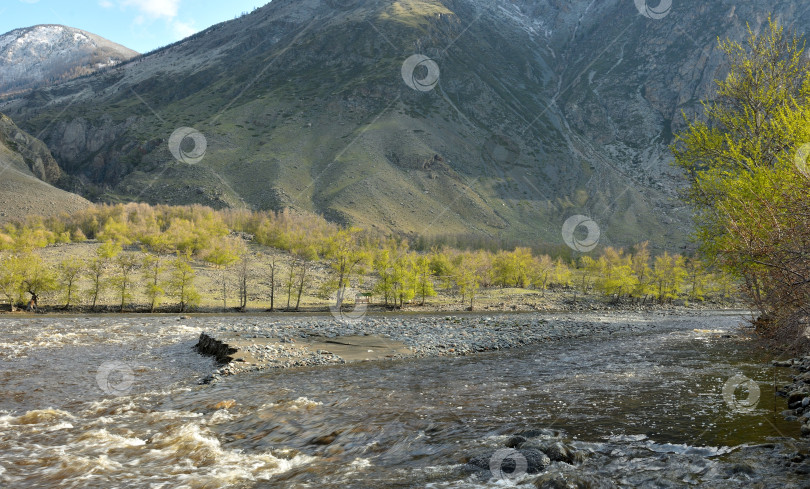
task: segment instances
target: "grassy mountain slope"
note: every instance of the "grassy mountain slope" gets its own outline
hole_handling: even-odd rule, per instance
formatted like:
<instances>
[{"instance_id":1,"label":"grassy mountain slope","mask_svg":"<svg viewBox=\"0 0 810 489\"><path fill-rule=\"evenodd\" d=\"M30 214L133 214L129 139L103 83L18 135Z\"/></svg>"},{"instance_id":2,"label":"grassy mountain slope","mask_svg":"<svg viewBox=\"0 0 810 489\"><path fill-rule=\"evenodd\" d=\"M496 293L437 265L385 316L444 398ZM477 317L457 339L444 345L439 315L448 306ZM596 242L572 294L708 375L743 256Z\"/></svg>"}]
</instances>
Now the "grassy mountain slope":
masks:
<instances>
[{"instance_id":1,"label":"grassy mountain slope","mask_svg":"<svg viewBox=\"0 0 810 489\"><path fill-rule=\"evenodd\" d=\"M18 129L8 118L0 114L0 223L12 220L20 220L29 215L51 216L65 212L69 213L83 208L91 204L86 199L57 188L42 180L49 179L58 180L61 176L58 168L42 142Z\"/></svg>"},{"instance_id":2,"label":"grassy mountain slope","mask_svg":"<svg viewBox=\"0 0 810 489\"><path fill-rule=\"evenodd\" d=\"M682 248L690 225L687 211L676 200L677 179L668 165L667 148L681 112L695 113L698 100L710 93L712 78L723 71L713 46L718 36L739 35L746 21L758 26L769 7L790 15L790 2L757 2L745 6L684 0L663 20L641 17L632 2L459 0L276 0L248 15L213 27L179 43L103 73L55 86L0 104L28 130L40 132L62 168L81 182L80 189L89 198L105 201L141 200L153 203L202 203L216 207L295 208L318 212L335 221L385 230L430 235L467 233L562 247L561 224L574 213L592 216L602 229L602 244L624 245L650 239L656 248ZM433 90L415 91L403 81L402 62L415 53L432 57L441 72ZM207 144L203 159L190 164L176 160L169 148L170 134L184 125L201 132ZM191 155L197 149L189 137L180 148Z\"/></svg>"}]
</instances>

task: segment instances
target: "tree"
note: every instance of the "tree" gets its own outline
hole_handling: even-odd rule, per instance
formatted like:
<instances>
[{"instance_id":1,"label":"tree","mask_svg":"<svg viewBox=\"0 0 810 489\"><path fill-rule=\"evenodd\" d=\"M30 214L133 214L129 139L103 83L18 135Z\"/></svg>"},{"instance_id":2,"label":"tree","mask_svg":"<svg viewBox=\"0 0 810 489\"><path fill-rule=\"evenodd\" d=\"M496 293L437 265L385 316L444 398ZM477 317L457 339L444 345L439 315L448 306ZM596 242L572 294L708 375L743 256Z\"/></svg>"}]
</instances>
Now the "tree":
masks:
<instances>
[{"instance_id":1,"label":"tree","mask_svg":"<svg viewBox=\"0 0 810 489\"><path fill-rule=\"evenodd\" d=\"M653 282L652 271L649 264L651 256L649 250L649 242L645 241L635 246L634 252L631 259L632 263L632 271L636 280L636 284L632 293L636 296L642 298L642 302L646 302L647 296L655 292L655 288Z\"/></svg>"},{"instance_id":2,"label":"tree","mask_svg":"<svg viewBox=\"0 0 810 489\"><path fill-rule=\"evenodd\" d=\"M424 306L426 298L436 296L436 294L433 283L429 257L422 255L415 260L416 289L418 294L421 298L421 305Z\"/></svg>"},{"instance_id":3,"label":"tree","mask_svg":"<svg viewBox=\"0 0 810 489\"><path fill-rule=\"evenodd\" d=\"M416 276L414 271L413 258L410 253L404 253L394 259L392 265L392 275L393 293L396 303L398 300L398 307L401 309L406 302L410 302L416 295Z\"/></svg>"},{"instance_id":4,"label":"tree","mask_svg":"<svg viewBox=\"0 0 810 489\"><path fill-rule=\"evenodd\" d=\"M242 241L231 238L222 238L213 242L203 257L205 261L215 266L215 268L221 271L222 298L223 302L223 309L227 309L227 270L229 266L238 261L240 256L246 252Z\"/></svg>"},{"instance_id":5,"label":"tree","mask_svg":"<svg viewBox=\"0 0 810 489\"><path fill-rule=\"evenodd\" d=\"M378 280L375 287L375 293L383 296L385 305L389 306L389 301L393 300L394 294L393 271L391 259L391 251L385 248L378 251L375 255L373 262L373 269L378 276Z\"/></svg>"},{"instance_id":6,"label":"tree","mask_svg":"<svg viewBox=\"0 0 810 489\"><path fill-rule=\"evenodd\" d=\"M745 42L724 41L719 46L729 59L729 72L724 80L719 81L715 100L704 103L705 121L688 121L689 127L677 137L673 150L677 166L682 168L690 183L685 197L694 208L698 239L703 256L742 280L749 302L761 312L760 326L792 323L787 332L798 332L801 322L810 315L810 264L806 251L809 245L810 207L807 197L810 187L807 157L810 138L810 72L802 40L770 20L759 36L750 29Z\"/></svg>"},{"instance_id":7,"label":"tree","mask_svg":"<svg viewBox=\"0 0 810 489\"><path fill-rule=\"evenodd\" d=\"M133 253L123 253L118 256L115 261L115 267L116 273L112 278L111 282L120 300L119 304L120 306L119 312L123 312L127 301L132 299L131 288L132 276L138 266L138 259Z\"/></svg>"},{"instance_id":8,"label":"tree","mask_svg":"<svg viewBox=\"0 0 810 489\"><path fill-rule=\"evenodd\" d=\"M710 277L706 272L704 263L698 258L693 257L686 260L685 265L687 287L688 289L687 293L690 300L698 300L703 301L710 289L709 282Z\"/></svg>"},{"instance_id":9,"label":"tree","mask_svg":"<svg viewBox=\"0 0 810 489\"><path fill-rule=\"evenodd\" d=\"M362 268L368 259L368 254L358 242L359 228L351 228L347 230L340 230L325 242L324 255L335 275L332 282L332 288L337 291L336 304L336 311L341 309L346 289L349 285L354 274L363 272Z\"/></svg>"},{"instance_id":10,"label":"tree","mask_svg":"<svg viewBox=\"0 0 810 489\"><path fill-rule=\"evenodd\" d=\"M612 247L608 247L604 249L602 256L596 261L597 277L595 282L596 288L606 295L613 295L618 299L623 293L630 293L638 283L632 272L632 266L631 257L625 256L622 249L617 250Z\"/></svg>"},{"instance_id":11,"label":"tree","mask_svg":"<svg viewBox=\"0 0 810 489\"><path fill-rule=\"evenodd\" d=\"M5 297L11 312L16 311L16 304L22 300L20 293L22 277L20 262L20 257L15 254L10 254L4 256L0 255L0 290Z\"/></svg>"},{"instance_id":12,"label":"tree","mask_svg":"<svg viewBox=\"0 0 810 489\"><path fill-rule=\"evenodd\" d=\"M20 261L21 284L22 290L30 295L30 304L35 308L39 306L38 301L40 296L45 293L57 289L57 277L53 270L45 264L40 256L36 254L30 253L23 256Z\"/></svg>"},{"instance_id":13,"label":"tree","mask_svg":"<svg viewBox=\"0 0 810 489\"><path fill-rule=\"evenodd\" d=\"M162 273L165 271L165 267L160 257L155 255L145 254L142 263L142 278L144 282L144 287L143 292L149 302L149 310L152 314L160 304L166 292L161 277Z\"/></svg>"},{"instance_id":14,"label":"tree","mask_svg":"<svg viewBox=\"0 0 810 489\"><path fill-rule=\"evenodd\" d=\"M470 305L469 310L474 310L474 300L481 283L481 277L489 267L488 259L484 254L468 252L457 254L454 260L454 267L453 272L454 280L462 297L462 301L469 300Z\"/></svg>"},{"instance_id":15,"label":"tree","mask_svg":"<svg viewBox=\"0 0 810 489\"><path fill-rule=\"evenodd\" d=\"M179 306L180 312L184 312L188 309L199 305L200 299L200 295L195 286L194 281L196 274L190 264L190 256L181 254L172 261L170 275L169 288L173 297L179 302Z\"/></svg>"},{"instance_id":16,"label":"tree","mask_svg":"<svg viewBox=\"0 0 810 489\"><path fill-rule=\"evenodd\" d=\"M279 269L279 265L277 263L277 257L274 255L271 259L269 267L270 271L269 281L270 287L270 306L269 311L272 312L274 311L274 302L276 283L277 279L276 276Z\"/></svg>"},{"instance_id":17,"label":"tree","mask_svg":"<svg viewBox=\"0 0 810 489\"><path fill-rule=\"evenodd\" d=\"M676 298L678 294L681 290L686 276L685 262L683 257L679 255L670 255L667 251L655 258L655 265L653 275L658 291L658 298L659 302Z\"/></svg>"},{"instance_id":18,"label":"tree","mask_svg":"<svg viewBox=\"0 0 810 489\"><path fill-rule=\"evenodd\" d=\"M70 257L61 261L58 266L58 271L59 283L64 295L65 304L62 308L67 309L71 306L72 300L77 291L80 277L85 264L80 260L74 257Z\"/></svg>"},{"instance_id":19,"label":"tree","mask_svg":"<svg viewBox=\"0 0 810 489\"><path fill-rule=\"evenodd\" d=\"M241 311L245 311L248 301L248 287L251 276L251 269L250 264L253 257L248 253L246 252L242 254L237 271L237 275L239 290L240 304L239 308ZM271 299L271 308L272 306L272 297Z\"/></svg>"},{"instance_id":20,"label":"tree","mask_svg":"<svg viewBox=\"0 0 810 489\"><path fill-rule=\"evenodd\" d=\"M533 286L543 291L543 296L545 295L545 291L550 277L554 269L554 263L550 256L546 255L544 255L534 258L531 271L531 282Z\"/></svg>"}]
</instances>

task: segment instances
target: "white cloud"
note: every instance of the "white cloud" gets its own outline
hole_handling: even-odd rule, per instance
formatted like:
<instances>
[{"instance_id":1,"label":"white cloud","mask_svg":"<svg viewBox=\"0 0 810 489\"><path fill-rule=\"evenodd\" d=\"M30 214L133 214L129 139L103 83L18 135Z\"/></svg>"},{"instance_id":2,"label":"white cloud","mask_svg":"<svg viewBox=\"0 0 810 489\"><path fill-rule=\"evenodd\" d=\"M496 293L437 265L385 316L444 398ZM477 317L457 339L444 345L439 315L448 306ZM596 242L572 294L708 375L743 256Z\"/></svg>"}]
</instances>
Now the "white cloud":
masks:
<instances>
[{"instance_id":1,"label":"white cloud","mask_svg":"<svg viewBox=\"0 0 810 489\"><path fill-rule=\"evenodd\" d=\"M112 1L108 0L100 0L99 3L99 4L102 8L106 8L108 9L114 7L114 5Z\"/></svg>"},{"instance_id":2,"label":"white cloud","mask_svg":"<svg viewBox=\"0 0 810 489\"><path fill-rule=\"evenodd\" d=\"M32 4L37 3L40 1L38 0L19 0L23 3L25 3Z\"/></svg>"},{"instance_id":3,"label":"white cloud","mask_svg":"<svg viewBox=\"0 0 810 489\"><path fill-rule=\"evenodd\" d=\"M172 23L172 28L175 38L179 40L187 37L199 31L197 28L193 26L193 22L189 23L184 22L180 21L176 21Z\"/></svg>"},{"instance_id":4,"label":"white cloud","mask_svg":"<svg viewBox=\"0 0 810 489\"><path fill-rule=\"evenodd\" d=\"M139 10L145 15L152 18L156 18L165 17L171 19L177 16L179 7L181 0L120 0L120 4L124 7L129 7L131 6Z\"/></svg>"}]
</instances>

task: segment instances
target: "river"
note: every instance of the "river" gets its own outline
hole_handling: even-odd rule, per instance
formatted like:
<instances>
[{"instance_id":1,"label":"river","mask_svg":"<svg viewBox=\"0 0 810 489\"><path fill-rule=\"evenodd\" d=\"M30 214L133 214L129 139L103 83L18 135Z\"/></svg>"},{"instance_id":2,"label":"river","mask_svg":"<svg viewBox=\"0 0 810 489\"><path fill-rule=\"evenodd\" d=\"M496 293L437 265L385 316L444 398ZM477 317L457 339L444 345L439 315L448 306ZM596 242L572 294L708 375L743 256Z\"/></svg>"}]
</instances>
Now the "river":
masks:
<instances>
[{"instance_id":1,"label":"river","mask_svg":"<svg viewBox=\"0 0 810 489\"><path fill-rule=\"evenodd\" d=\"M788 369L776 370L740 329L742 316L718 313L693 316L616 317L615 321L638 321L649 325L644 333L561 340L514 350L452 358L429 358L257 372L230 377L210 386L197 383L214 369L213 361L194 352L192 347L208 322L240 321L239 317L204 316L190 321L172 316L0 317L0 488L135 488L258 488L431 487L435 488L532 487L659 487L776 488L807 487L807 465L791 459L808 445L797 437L799 424L783 420L784 399L774 397L774 384L785 383ZM505 448L511 436L518 433L561 440L581 455L581 463L554 462L540 474L473 470L467 460ZM581 482L580 486L541 485L554 474Z\"/></svg>"}]
</instances>

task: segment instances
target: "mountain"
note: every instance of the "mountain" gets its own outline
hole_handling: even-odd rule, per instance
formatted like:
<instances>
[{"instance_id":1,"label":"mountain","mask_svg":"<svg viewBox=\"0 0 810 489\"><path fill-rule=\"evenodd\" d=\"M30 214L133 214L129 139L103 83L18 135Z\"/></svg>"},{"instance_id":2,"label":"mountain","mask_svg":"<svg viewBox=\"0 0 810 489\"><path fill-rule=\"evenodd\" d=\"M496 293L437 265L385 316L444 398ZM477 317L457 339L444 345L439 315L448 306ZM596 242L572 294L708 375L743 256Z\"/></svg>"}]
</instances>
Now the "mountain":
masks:
<instances>
[{"instance_id":1,"label":"mountain","mask_svg":"<svg viewBox=\"0 0 810 489\"><path fill-rule=\"evenodd\" d=\"M47 217L65 212L70 213L88 206L90 202L79 196L54 187L47 182L59 182L64 176L43 142L19 129L6 115L0 114L0 223L24 218L29 215L37 215Z\"/></svg>"},{"instance_id":2,"label":"mountain","mask_svg":"<svg viewBox=\"0 0 810 489\"><path fill-rule=\"evenodd\" d=\"M32 88L89 74L135 57L138 53L94 34L79 29L58 25L39 25L31 27L13 30L0 36L0 96L26 91Z\"/></svg>"},{"instance_id":3,"label":"mountain","mask_svg":"<svg viewBox=\"0 0 810 489\"><path fill-rule=\"evenodd\" d=\"M678 172L670 166L669 143L684 124L682 114L699 114L699 100L712 96L713 80L724 73L717 38L743 38L747 24L758 31L769 14L799 30L810 21L810 13L791 1L680 0L646 8L642 0L276 0L250 14L212 27L178 43L100 73L38 90L0 104L25 129L42 135L63 170L74 177L84 195L102 201L140 200L155 203L200 203L216 207L293 208L317 212L336 222L421 235L474 235L566 250L561 231L567 219L580 214L591 217L601 230L601 244L626 245L647 239L658 249L684 248L691 225L688 209L677 200Z\"/></svg>"}]
</instances>

